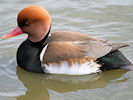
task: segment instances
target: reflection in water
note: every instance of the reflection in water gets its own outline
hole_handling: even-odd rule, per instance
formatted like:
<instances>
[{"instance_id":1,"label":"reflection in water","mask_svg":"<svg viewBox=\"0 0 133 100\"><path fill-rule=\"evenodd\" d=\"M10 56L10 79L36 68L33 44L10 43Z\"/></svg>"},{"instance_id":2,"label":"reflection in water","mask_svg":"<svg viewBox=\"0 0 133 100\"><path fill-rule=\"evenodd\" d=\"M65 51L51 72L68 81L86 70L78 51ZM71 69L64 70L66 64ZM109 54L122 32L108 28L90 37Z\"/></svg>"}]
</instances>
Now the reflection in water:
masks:
<instances>
[{"instance_id":1,"label":"reflection in water","mask_svg":"<svg viewBox=\"0 0 133 100\"><path fill-rule=\"evenodd\" d=\"M102 88L103 88L112 83L123 82L124 82L128 79L125 78L120 80L116 80L119 78L127 71L122 70L118 70L106 71L102 73L98 74L85 75L81 76L75 76L63 75L59 75L41 74L28 72L24 70L19 67L18 66L17 72L18 78L24 85L27 89L27 90L26 94L21 96L17 97L17 100L38 100L39 97L39 100L50 100L50 95L47 89L55 91L59 93L69 92L84 89ZM111 81L114 80L116 81Z\"/></svg>"},{"instance_id":2,"label":"reflection in water","mask_svg":"<svg viewBox=\"0 0 133 100\"><path fill-rule=\"evenodd\" d=\"M42 100L49 100L49 94L44 82L43 81L42 76L41 74L37 74L29 72L28 72L24 70L19 67L16 68L18 68L17 71L18 79L23 82L24 86L28 89L27 90L26 94L21 96L17 97L17 100L39 100L37 99Z\"/></svg>"}]
</instances>

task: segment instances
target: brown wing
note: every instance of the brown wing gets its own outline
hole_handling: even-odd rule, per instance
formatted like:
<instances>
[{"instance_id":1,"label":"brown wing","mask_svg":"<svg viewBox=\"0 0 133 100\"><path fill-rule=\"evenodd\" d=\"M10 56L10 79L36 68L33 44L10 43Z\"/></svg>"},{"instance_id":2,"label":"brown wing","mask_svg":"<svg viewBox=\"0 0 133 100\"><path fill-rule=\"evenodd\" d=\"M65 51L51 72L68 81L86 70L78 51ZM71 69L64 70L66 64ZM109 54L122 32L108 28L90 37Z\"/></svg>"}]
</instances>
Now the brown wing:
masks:
<instances>
[{"instance_id":1,"label":"brown wing","mask_svg":"<svg viewBox=\"0 0 133 100\"><path fill-rule=\"evenodd\" d=\"M63 60L69 58L76 58L86 56L94 58L99 58L107 54L113 50L113 47L117 48L117 44L113 44L113 46L109 43L106 41L100 39L94 38L96 37L89 36L82 34L80 34L75 32L63 31L59 31L61 32L56 32L52 33L52 34L47 40L44 44L44 45L48 44L48 46L44 55L43 59L43 63L55 62L61 60ZM122 44L121 45L122 47Z\"/></svg>"},{"instance_id":2,"label":"brown wing","mask_svg":"<svg viewBox=\"0 0 133 100\"><path fill-rule=\"evenodd\" d=\"M95 38L95 37L84 34L78 33L78 32L64 31L54 31L56 32L52 32L50 37L45 41L44 45L48 44L49 42L56 41L87 41L85 40L90 41L92 40L104 42L108 44L110 43L106 41L101 39Z\"/></svg>"},{"instance_id":3,"label":"brown wing","mask_svg":"<svg viewBox=\"0 0 133 100\"><path fill-rule=\"evenodd\" d=\"M105 55L111 51L112 47L96 41L89 41L91 42L85 41L77 41L73 42L67 41L62 41L60 42L53 42L49 43L43 59L43 62L47 63L50 62L55 62L61 60L63 60L69 58L76 58L86 56L94 58L98 58Z\"/></svg>"}]
</instances>

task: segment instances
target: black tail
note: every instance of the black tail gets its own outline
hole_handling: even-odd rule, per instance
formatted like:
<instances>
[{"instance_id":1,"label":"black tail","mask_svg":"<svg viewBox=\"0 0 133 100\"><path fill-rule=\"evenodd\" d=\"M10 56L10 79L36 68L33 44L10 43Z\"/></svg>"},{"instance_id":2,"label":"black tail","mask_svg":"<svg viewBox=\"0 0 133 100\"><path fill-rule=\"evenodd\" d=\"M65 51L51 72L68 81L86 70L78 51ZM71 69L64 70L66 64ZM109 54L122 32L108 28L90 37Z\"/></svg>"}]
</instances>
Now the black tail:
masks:
<instances>
[{"instance_id":1,"label":"black tail","mask_svg":"<svg viewBox=\"0 0 133 100\"><path fill-rule=\"evenodd\" d=\"M132 70L133 70L133 65L122 53L118 50L114 50L116 51L111 52L103 57L102 57L96 60L100 63L98 64L102 64L101 70L106 70L117 69Z\"/></svg>"}]
</instances>

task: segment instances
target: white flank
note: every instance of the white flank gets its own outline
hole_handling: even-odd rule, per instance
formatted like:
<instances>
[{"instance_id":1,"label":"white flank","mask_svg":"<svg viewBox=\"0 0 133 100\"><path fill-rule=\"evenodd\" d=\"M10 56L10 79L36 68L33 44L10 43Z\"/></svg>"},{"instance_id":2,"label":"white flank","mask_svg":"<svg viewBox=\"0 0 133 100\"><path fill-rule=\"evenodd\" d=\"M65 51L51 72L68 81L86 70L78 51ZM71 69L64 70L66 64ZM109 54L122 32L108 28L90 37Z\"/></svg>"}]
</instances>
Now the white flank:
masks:
<instances>
[{"instance_id":1,"label":"white flank","mask_svg":"<svg viewBox=\"0 0 133 100\"><path fill-rule=\"evenodd\" d=\"M48 36L48 37L51 36L51 31Z\"/></svg>"},{"instance_id":2,"label":"white flank","mask_svg":"<svg viewBox=\"0 0 133 100\"><path fill-rule=\"evenodd\" d=\"M100 65L93 61L91 63L87 62L81 64L75 63L71 64L73 65L71 66L70 67L67 61L62 61L62 63L60 64L55 63L51 63L47 65L48 64L42 64L44 72L46 73L57 74L61 74L76 75L82 75L94 73L101 72L100 67L102 65Z\"/></svg>"},{"instance_id":3,"label":"white flank","mask_svg":"<svg viewBox=\"0 0 133 100\"><path fill-rule=\"evenodd\" d=\"M48 44L42 49L42 50L40 54L40 61L42 62L43 61L43 57L47 48Z\"/></svg>"}]
</instances>

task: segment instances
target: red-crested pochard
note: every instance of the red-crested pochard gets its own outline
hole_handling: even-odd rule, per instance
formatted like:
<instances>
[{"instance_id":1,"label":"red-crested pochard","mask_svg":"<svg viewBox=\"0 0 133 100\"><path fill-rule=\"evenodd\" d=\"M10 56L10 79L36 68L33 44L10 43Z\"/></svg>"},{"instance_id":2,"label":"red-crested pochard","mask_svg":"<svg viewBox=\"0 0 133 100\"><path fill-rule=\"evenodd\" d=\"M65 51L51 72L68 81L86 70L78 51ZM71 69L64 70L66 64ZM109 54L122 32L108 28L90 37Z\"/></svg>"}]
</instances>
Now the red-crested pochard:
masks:
<instances>
[{"instance_id":1,"label":"red-crested pochard","mask_svg":"<svg viewBox=\"0 0 133 100\"><path fill-rule=\"evenodd\" d=\"M18 15L17 19L18 25L12 32L8 34L3 36L4 39L18 35L23 33L27 33L28 34L28 38L22 43L18 49L17 54L17 62L19 66L26 70L33 72L40 72L56 74L81 75L100 72L104 70L115 69L127 69L129 70L133 68L128 67L133 64L117 49L127 46L129 45L126 43L118 43L112 44L104 40L100 39L90 36L76 32L66 31L56 31L51 33L50 31L51 27L51 19L49 14L46 9L38 5L33 5L26 8L22 9Z\"/></svg>"}]
</instances>

